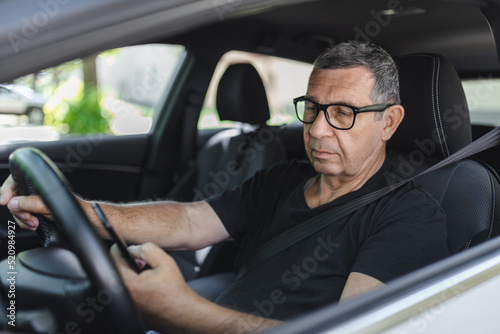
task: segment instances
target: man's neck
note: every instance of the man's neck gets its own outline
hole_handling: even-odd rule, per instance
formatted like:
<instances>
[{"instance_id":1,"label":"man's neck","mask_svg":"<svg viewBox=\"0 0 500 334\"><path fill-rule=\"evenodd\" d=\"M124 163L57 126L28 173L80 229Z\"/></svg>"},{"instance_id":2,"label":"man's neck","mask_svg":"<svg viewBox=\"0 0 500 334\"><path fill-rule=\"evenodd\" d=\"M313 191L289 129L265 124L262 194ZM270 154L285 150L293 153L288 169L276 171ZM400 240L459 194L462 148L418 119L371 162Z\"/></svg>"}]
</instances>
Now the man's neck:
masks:
<instances>
[{"instance_id":1,"label":"man's neck","mask_svg":"<svg viewBox=\"0 0 500 334\"><path fill-rule=\"evenodd\" d=\"M306 184L305 190L305 198L307 203L310 208L314 208L332 201L346 194L360 189L382 166L385 160L385 151L375 162L369 163L363 172L353 177L337 176L331 176L323 174L319 174L314 177Z\"/></svg>"}]
</instances>

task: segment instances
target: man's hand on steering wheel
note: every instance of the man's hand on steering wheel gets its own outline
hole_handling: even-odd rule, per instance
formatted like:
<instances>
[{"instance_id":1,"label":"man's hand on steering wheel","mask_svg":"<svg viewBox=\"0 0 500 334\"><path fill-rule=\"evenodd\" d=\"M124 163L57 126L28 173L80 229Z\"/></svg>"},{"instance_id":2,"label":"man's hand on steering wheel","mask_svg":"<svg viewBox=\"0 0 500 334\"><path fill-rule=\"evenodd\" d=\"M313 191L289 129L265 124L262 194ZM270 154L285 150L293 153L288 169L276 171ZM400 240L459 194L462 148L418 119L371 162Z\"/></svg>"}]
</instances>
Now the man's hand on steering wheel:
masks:
<instances>
[{"instance_id":1,"label":"man's hand on steering wheel","mask_svg":"<svg viewBox=\"0 0 500 334\"><path fill-rule=\"evenodd\" d=\"M50 212L42 200L40 196L17 196L17 191L11 174L3 184L0 190L0 205L5 206L10 210L19 226L24 229L32 230L32 231L36 230L39 224L39 219L33 214L41 214L47 219L52 221L54 220Z\"/></svg>"}]
</instances>

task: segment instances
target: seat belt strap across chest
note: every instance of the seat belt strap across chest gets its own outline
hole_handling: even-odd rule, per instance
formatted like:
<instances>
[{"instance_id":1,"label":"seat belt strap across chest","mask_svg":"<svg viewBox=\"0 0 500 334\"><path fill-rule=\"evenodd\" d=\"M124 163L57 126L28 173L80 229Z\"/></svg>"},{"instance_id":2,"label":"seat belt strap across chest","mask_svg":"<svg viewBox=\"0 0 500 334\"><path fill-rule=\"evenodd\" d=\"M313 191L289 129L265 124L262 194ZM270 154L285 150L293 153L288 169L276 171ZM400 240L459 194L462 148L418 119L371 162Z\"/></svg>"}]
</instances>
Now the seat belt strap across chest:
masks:
<instances>
[{"instance_id":1,"label":"seat belt strap across chest","mask_svg":"<svg viewBox=\"0 0 500 334\"><path fill-rule=\"evenodd\" d=\"M325 228L332 223L342 218L364 206L378 199L399 187L421 176L458 161L500 144L500 127L497 127L468 145L418 174L355 199L344 204L331 209L307 220L283 232L266 243L261 246L254 254L245 261L236 275L236 279L243 277L246 273L260 263L261 263L275 255Z\"/></svg>"}]
</instances>

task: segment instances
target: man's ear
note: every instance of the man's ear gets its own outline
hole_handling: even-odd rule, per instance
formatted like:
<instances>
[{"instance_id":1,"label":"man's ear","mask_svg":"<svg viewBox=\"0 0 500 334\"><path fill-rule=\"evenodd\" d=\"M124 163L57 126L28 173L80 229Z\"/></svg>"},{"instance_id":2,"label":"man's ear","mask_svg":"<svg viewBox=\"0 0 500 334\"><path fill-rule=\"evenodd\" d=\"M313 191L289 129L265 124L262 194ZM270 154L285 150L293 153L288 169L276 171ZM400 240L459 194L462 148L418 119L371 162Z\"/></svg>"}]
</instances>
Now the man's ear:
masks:
<instances>
[{"instance_id":1,"label":"man's ear","mask_svg":"<svg viewBox=\"0 0 500 334\"><path fill-rule=\"evenodd\" d=\"M382 137L382 141L388 141L392 136L402 121L404 117L404 109L402 105L393 105L386 110L383 115L384 127Z\"/></svg>"}]
</instances>

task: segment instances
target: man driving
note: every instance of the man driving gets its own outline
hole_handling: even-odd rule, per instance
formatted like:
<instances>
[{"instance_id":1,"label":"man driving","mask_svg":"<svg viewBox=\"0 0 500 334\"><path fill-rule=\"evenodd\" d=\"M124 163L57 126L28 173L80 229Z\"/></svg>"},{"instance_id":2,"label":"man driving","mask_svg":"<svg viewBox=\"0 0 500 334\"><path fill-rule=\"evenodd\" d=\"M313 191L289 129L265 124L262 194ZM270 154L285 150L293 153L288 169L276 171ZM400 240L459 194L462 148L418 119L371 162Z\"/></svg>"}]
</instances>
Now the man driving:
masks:
<instances>
[{"instance_id":1,"label":"man driving","mask_svg":"<svg viewBox=\"0 0 500 334\"><path fill-rule=\"evenodd\" d=\"M395 278L447 256L445 214L437 203L423 190L409 183L364 206L353 213L334 221L325 228L251 268L246 274L235 280L212 302L201 297L189 288L172 258L164 250L196 250L233 237L239 244L234 272L239 270L245 261L264 244L287 230L313 217L388 185L387 173L397 173L397 162L386 156L386 144L403 120L404 110L400 104L398 71L393 59L380 47L368 43L346 42L329 48L316 59L309 79L306 95L294 99L297 116L303 123L303 135L308 161L292 161L281 163L260 172L237 188L200 202L182 203L167 201L125 204L100 203L120 236L133 245L129 249L142 264L148 263L151 268L137 275L119 255L115 245L111 253L132 296L151 328L159 331L174 330L189 332L252 332L275 326L300 314L337 301L341 301L378 287ZM52 218L38 196L18 197L11 176L2 186L0 204L7 205L21 227L32 230L37 228L38 220L32 213L40 213ZM101 236L107 236L87 200L77 199Z\"/></svg>"}]
</instances>

